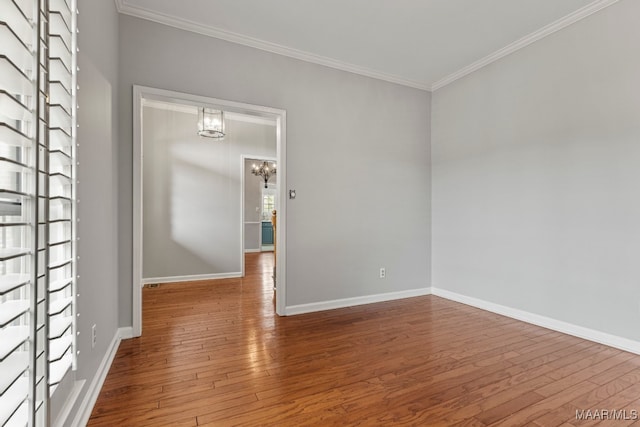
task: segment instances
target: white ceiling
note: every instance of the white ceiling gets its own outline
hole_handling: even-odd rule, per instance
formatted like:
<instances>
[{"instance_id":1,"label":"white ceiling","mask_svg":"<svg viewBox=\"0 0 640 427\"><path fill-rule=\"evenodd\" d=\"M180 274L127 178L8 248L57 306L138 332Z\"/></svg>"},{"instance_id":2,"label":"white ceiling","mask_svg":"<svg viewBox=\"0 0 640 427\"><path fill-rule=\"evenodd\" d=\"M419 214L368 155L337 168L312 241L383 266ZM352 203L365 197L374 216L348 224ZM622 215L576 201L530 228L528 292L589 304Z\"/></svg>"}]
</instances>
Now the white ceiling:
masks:
<instances>
[{"instance_id":1,"label":"white ceiling","mask_svg":"<svg viewBox=\"0 0 640 427\"><path fill-rule=\"evenodd\" d=\"M617 0L244 0L116 0L120 12L152 20L293 57L428 90L436 89L463 75L611 4Z\"/></svg>"}]
</instances>

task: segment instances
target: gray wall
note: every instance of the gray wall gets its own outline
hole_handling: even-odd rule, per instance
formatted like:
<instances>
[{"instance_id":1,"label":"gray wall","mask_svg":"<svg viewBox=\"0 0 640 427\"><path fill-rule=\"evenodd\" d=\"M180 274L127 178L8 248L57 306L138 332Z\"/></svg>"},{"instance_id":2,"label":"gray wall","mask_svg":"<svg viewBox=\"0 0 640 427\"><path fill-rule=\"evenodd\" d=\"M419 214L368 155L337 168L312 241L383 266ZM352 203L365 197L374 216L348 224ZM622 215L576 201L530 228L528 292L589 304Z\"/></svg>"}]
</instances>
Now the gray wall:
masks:
<instances>
[{"instance_id":1,"label":"gray wall","mask_svg":"<svg viewBox=\"0 0 640 427\"><path fill-rule=\"evenodd\" d=\"M92 377L103 357L115 333L117 326L117 248L116 244L118 196L117 191L118 172L117 155L117 108L118 68L118 17L112 2L88 2L80 5L79 26L81 33L79 44L79 79L78 142L80 146L78 153L78 198L79 234L78 252L81 256L78 265L80 299L78 306L81 313L79 347L79 375L84 378ZM97 325L97 342L95 350L91 350L91 327L93 323Z\"/></svg>"},{"instance_id":2,"label":"gray wall","mask_svg":"<svg viewBox=\"0 0 640 427\"><path fill-rule=\"evenodd\" d=\"M430 147L430 93L292 59L127 16L120 16L120 106L119 195L120 325L131 325L132 177L132 85L136 84L273 107L287 110L287 161L288 187L297 189L297 200L288 202L287 243L287 305L291 305L419 288L429 287L430 269ZM308 159L332 172L330 180L310 166ZM387 267L387 279L378 279L378 269L381 265Z\"/></svg>"},{"instance_id":3,"label":"gray wall","mask_svg":"<svg viewBox=\"0 0 640 427\"><path fill-rule=\"evenodd\" d=\"M78 211L78 256L78 310L80 314L77 324L79 334L77 343L79 351L76 378L86 380L84 389L67 419L68 424L74 419L80 402L85 398L87 386L92 382L118 328L117 241L118 168L117 161L117 122L118 58L118 18L113 1L100 2L80 2L78 20L79 34L78 83L80 89L78 93L78 158L79 164L77 172L79 183L77 187ZM91 326L96 323L97 339L95 348L91 349Z\"/></svg>"},{"instance_id":4,"label":"gray wall","mask_svg":"<svg viewBox=\"0 0 640 427\"><path fill-rule=\"evenodd\" d=\"M640 1L624 0L594 15L482 69L434 93L432 122L433 190L433 286L635 340L640 339L640 292L639 279L640 227L640 57L638 53Z\"/></svg>"},{"instance_id":5,"label":"gray wall","mask_svg":"<svg viewBox=\"0 0 640 427\"><path fill-rule=\"evenodd\" d=\"M240 273L241 269L241 156L248 154L266 156L276 156L276 126L226 119L226 136L222 142L197 136L197 115L188 113L144 106L143 119L144 187L143 210L143 278L159 279L180 276Z\"/></svg>"}]
</instances>

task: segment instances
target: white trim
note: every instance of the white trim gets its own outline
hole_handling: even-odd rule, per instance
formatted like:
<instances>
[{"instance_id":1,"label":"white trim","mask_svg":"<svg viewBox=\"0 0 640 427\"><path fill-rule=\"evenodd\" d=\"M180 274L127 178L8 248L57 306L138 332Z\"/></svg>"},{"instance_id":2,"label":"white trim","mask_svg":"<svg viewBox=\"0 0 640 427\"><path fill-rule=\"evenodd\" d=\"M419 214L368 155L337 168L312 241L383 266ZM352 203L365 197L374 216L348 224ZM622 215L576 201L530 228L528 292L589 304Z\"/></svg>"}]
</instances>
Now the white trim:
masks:
<instances>
[{"instance_id":1,"label":"white trim","mask_svg":"<svg viewBox=\"0 0 640 427\"><path fill-rule=\"evenodd\" d=\"M122 327L118 329L121 340L124 340L134 338L135 336L133 333L133 328L131 327Z\"/></svg>"},{"instance_id":2,"label":"white trim","mask_svg":"<svg viewBox=\"0 0 640 427\"><path fill-rule=\"evenodd\" d=\"M431 88L427 83L413 80L334 59L255 38L237 33L179 18L144 8L127 4L125 0L116 0L116 6L119 13L155 22L176 28L250 47L296 59L380 80L427 91Z\"/></svg>"},{"instance_id":3,"label":"white trim","mask_svg":"<svg viewBox=\"0 0 640 427\"><path fill-rule=\"evenodd\" d=\"M261 249L245 249L244 251L245 255L247 253L260 253L261 251Z\"/></svg>"},{"instance_id":4,"label":"white trim","mask_svg":"<svg viewBox=\"0 0 640 427\"><path fill-rule=\"evenodd\" d=\"M133 334L137 337L142 335L142 296L141 292L142 284L142 235L143 231L142 222L143 213L142 192L142 166L143 149L142 122L143 110L142 106L143 96L143 88L139 86L133 85L133 156L132 156L133 168L132 186L133 212L132 266L132 322Z\"/></svg>"},{"instance_id":5,"label":"white trim","mask_svg":"<svg viewBox=\"0 0 640 427\"><path fill-rule=\"evenodd\" d=\"M133 332L133 328L119 328L116 332L95 374L91 383L85 393L85 397L82 402L74 419L72 425L77 427L86 426L103 385L117 352L120 343L123 337L127 336L131 336Z\"/></svg>"},{"instance_id":6,"label":"white trim","mask_svg":"<svg viewBox=\"0 0 640 427\"><path fill-rule=\"evenodd\" d=\"M67 419L69 416L73 408L77 402L78 398L86 383L86 380L78 380L80 381L75 381L73 387L66 400L58 416L53 424L54 427L63 427L66 423Z\"/></svg>"},{"instance_id":7,"label":"white trim","mask_svg":"<svg viewBox=\"0 0 640 427\"><path fill-rule=\"evenodd\" d=\"M417 289L393 292L341 299L305 304L295 305L286 307L286 315L294 315L342 308L401 299L428 295L432 292L430 288L421 288Z\"/></svg>"},{"instance_id":8,"label":"white trim","mask_svg":"<svg viewBox=\"0 0 640 427\"><path fill-rule=\"evenodd\" d=\"M146 278L142 278L142 285L153 284L170 283L187 282L218 279L237 278L243 277L241 272L232 272L230 273L202 274L198 275L170 276L166 277Z\"/></svg>"},{"instance_id":9,"label":"white trim","mask_svg":"<svg viewBox=\"0 0 640 427\"><path fill-rule=\"evenodd\" d=\"M251 115L276 120L276 157L279 167L277 176L278 194L277 206L279 222L286 225L286 111L282 109L261 106L173 91L142 86L134 84L133 90L133 210L132 299L132 336L141 336L142 330L142 188L142 99L152 99L189 105L203 106L220 109L235 113ZM277 233L279 254L276 268L278 272L278 291L276 295L276 314L285 316L286 288L286 227L277 227Z\"/></svg>"},{"instance_id":10,"label":"white trim","mask_svg":"<svg viewBox=\"0 0 640 427\"><path fill-rule=\"evenodd\" d=\"M281 114L278 115L277 120L276 134L277 144L278 172L276 175L276 181L278 196L276 203L277 218L276 229L276 243L278 256L276 258L276 275L274 287L277 287L276 298L276 313L281 316L286 315L286 261L287 257L286 246L287 189L287 184L286 175L287 171L286 164L287 159L286 154L286 119L287 115L285 110L281 110Z\"/></svg>"},{"instance_id":11,"label":"white trim","mask_svg":"<svg viewBox=\"0 0 640 427\"><path fill-rule=\"evenodd\" d=\"M579 21L617 2L619 0L596 0L577 10L482 58L458 70L431 84L425 82L417 81L352 64L255 38L168 15L136 6L126 4L126 0L115 0L116 6L119 13L128 15L211 37L220 39L261 50L344 71L401 85L428 91L435 91L453 82L543 38Z\"/></svg>"},{"instance_id":12,"label":"white trim","mask_svg":"<svg viewBox=\"0 0 640 427\"><path fill-rule=\"evenodd\" d=\"M438 288L432 286L431 290L432 294L446 299L468 305L511 318L570 335L640 355L640 342L580 326L521 310L501 305Z\"/></svg>"},{"instance_id":13,"label":"white trim","mask_svg":"<svg viewBox=\"0 0 640 427\"><path fill-rule=\"evenodd\" d=\"M568 26L573 24L617 2L619 0L597 0L571 13L508 45L478 60L433 83L430 88L432 92L441 88L496 61L529 45Z\"/></svg>"}]
</instances>

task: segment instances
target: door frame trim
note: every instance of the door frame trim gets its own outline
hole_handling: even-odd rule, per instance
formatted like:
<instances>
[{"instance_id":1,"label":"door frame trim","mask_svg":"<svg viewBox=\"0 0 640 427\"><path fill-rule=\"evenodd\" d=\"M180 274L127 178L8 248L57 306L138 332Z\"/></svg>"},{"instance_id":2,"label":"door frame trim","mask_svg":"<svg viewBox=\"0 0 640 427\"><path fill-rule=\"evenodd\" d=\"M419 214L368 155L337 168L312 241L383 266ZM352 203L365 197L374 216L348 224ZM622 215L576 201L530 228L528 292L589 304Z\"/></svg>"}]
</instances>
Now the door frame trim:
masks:
<instances>
[{"instance_id":1,"label":"door frame trim","mask_svg":"<svg viewBox=\"0 0 640 427\"><path fill-rule=\"evenodd\" d=\"M144 99L157 100L222 109L228 111L276 120L276 161L278 165L277 181L278 193L277 209L279 223L285 226L277 226L276 237L278 242L277 275L276 313L281 316L286 315L286 182L286 110L197 95L138 85L133 85L133 204L132 287L132 325L134 337L141 336L142 332L142 225L142 200L143 195L142 180L142 161L143 155L142 136L142 105ZM244 249L244 241L240 246ZM244 260L244 252L241 259Z\"/></svg>"}]
</instances>

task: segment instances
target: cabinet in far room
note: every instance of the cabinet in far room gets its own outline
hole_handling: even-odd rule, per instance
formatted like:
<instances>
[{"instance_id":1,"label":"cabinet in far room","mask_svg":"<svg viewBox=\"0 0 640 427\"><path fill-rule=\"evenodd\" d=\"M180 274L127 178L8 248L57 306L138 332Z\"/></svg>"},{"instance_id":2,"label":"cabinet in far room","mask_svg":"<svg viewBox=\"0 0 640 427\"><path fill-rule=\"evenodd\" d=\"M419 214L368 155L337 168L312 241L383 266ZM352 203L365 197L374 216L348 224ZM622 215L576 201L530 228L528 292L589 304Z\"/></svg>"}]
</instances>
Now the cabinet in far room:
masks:
<instances>
[{"instance_id":1,"label":"cabinet in far room","mask_svg":"<svg viewBox=\"0 0 640 427\"><path fill-rule=\"evenodd\" d=\"M268 245L272 245L274 244L273 233L273 226L271 222L272 221L263 221L262 224L262 240L261 244L264 246Z\"/></svg>"}]
</instances>

